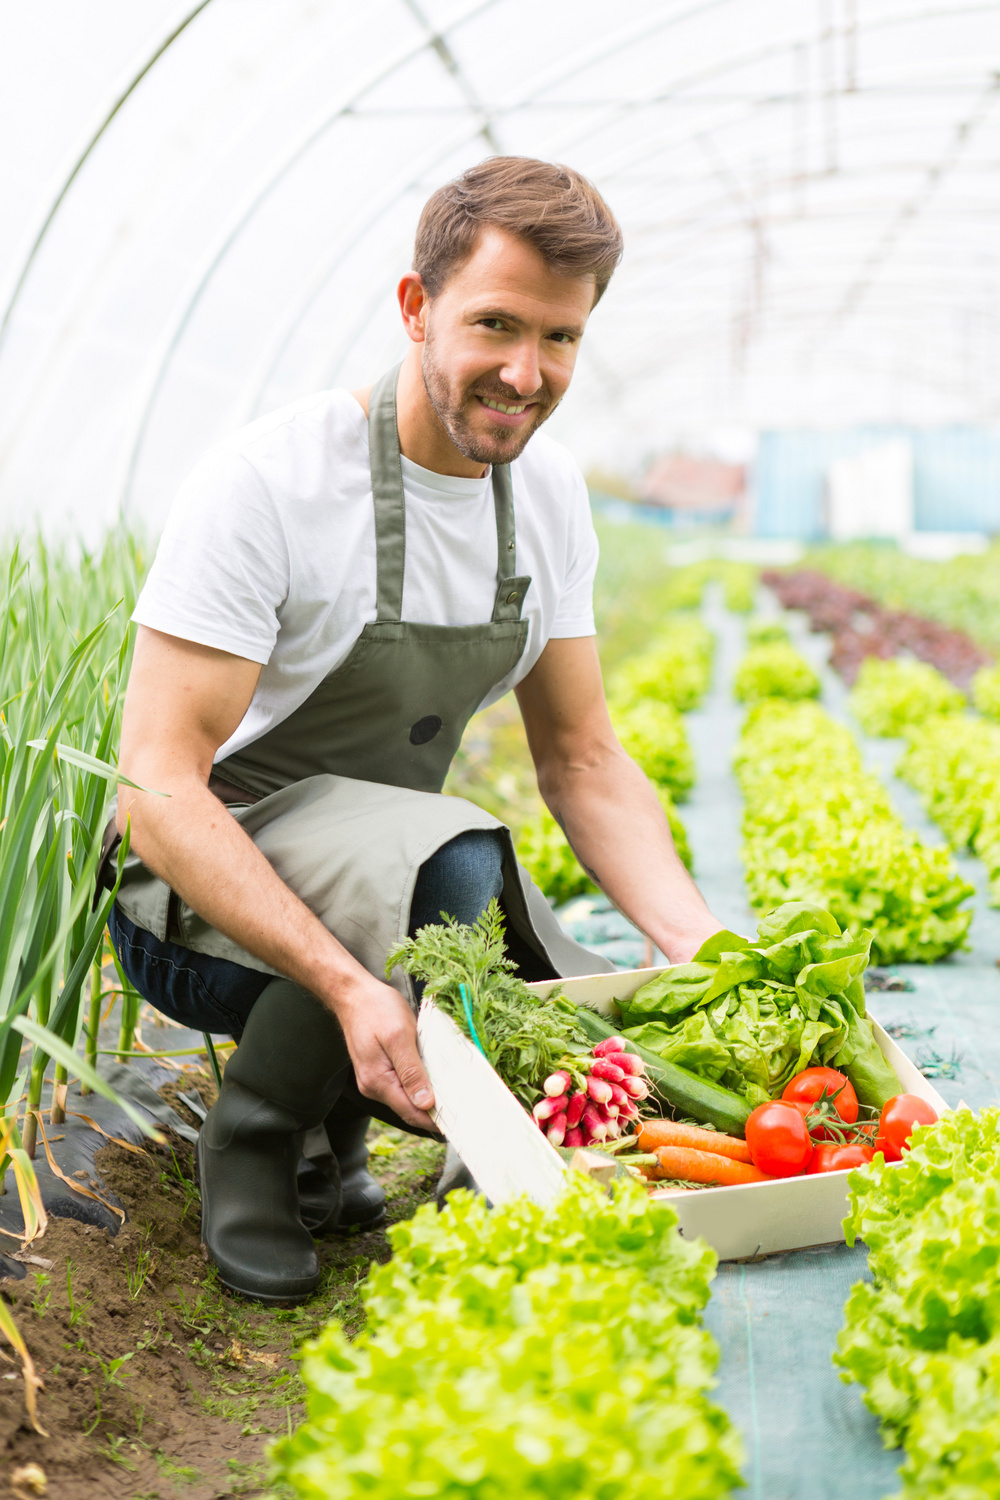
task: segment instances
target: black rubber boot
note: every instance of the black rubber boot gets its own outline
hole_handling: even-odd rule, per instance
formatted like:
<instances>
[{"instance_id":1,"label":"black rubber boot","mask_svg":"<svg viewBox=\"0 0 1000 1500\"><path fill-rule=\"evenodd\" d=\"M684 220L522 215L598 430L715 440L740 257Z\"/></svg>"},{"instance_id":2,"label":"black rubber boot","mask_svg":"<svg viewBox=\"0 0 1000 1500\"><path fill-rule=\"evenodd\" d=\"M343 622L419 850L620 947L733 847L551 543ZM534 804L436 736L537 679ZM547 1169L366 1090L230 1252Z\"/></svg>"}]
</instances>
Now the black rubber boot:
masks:
<instances>
[{"instance_id":1,"label":"black rubber boot","mask_svg":"<svg viewBox=\"0 0 1000 1500\"><path fill-rule=\"evenodd\" d=\"M320 1275L314 1240L300 1217L296 1172L306 1132L320 1125L330 1112L350 1071L347 1050L339 1024L317 999L289 981L276 979L266 987L250 1013L241 1041L226 1068L218 1102L208 1113L198 1141L198 1163L202 1194L202 1238L224 1285L244 1296L268 1302L299 1302L315 1289Z\"/></svg>"},{"instance_id":2,"label":"black rubber boot","mask_svg":"<svg viewBox=\"0 0 1000 1500\"><path fill-rule=\"evenodd\" d=\"M320 1141L306 1140L298 1167L298 1185L301 1217L314 1237L357 1228L367 1230L381 1223L385 1215L385 1192L367 1169L368 1154L366 1136L371 1116L344 1115L336 1107L327 1118Z\"/></svg>"}]
</instances>

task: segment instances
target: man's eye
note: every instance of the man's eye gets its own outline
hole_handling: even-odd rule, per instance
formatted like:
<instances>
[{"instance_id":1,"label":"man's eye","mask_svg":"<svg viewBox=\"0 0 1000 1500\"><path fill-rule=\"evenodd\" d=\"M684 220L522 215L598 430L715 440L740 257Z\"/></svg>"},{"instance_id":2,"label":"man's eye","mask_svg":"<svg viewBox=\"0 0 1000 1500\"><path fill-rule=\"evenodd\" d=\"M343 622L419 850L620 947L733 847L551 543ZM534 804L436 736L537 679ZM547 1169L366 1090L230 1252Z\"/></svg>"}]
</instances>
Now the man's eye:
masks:
<instances>
[{"instance_id":1,"label":"man's eye","mask_svg":"<svg viewBox=\"0 0 1000 1500\"><path fill-rule=\"evenodd\" d=\"M480 319L481 324L495 330L502 330L504 326L501 320L496 318Z\"/></svg>"},{"instance_id":2,"label":"man's eye","mask_svg":"<svg viewBox=\"0 0 1000 1500\"><path fill-rule=\"evenodd\" d=\"M564 332L558 332L549 336L553 339L562 343L568 344L572 344L574 340L573 336Z\"/></svg>"}]
</instances>

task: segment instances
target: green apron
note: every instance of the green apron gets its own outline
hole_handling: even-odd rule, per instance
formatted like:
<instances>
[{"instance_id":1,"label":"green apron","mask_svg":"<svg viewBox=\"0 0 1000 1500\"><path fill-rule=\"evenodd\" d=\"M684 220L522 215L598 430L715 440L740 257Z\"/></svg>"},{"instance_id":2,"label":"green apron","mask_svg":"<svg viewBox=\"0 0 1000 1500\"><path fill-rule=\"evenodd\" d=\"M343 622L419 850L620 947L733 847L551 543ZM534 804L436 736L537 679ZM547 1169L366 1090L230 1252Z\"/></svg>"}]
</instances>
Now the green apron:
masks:
<instances>
[{"instance_id":1,"label":"green apron","mask_svg":"<svg viewBox=\"0 0 1000 1500\"><path fill-rule=\"evenodd\" d=\"M468 721L492 688L512 671L524 651L529 627L521 612L531 578L517 576L513 499L509 466L494 467L492 479L498 542L498 586L492 617L486 624L447 627L401 620L405 555L405 506L396 415L397 366L376 383L370 401L369 436L377 554L377 619L365 626L346 659L325 678L299 708L253 743L216 764L210 784L284 881L364 967L381 978L387 951L407 933L414 886L421 865L443 845L466 830L498 830L504 846L502 904L512 929L561 977L614 968L563 935L543 895L517 864L509 831L497 820L464 799L442 795L441 788ZM134 856L129 856L117 903L132 921L159 937L266 973L277 972L207 923ZM392 982L412 998L408 980L398 969Z\"/></svg>"}]
</instances>

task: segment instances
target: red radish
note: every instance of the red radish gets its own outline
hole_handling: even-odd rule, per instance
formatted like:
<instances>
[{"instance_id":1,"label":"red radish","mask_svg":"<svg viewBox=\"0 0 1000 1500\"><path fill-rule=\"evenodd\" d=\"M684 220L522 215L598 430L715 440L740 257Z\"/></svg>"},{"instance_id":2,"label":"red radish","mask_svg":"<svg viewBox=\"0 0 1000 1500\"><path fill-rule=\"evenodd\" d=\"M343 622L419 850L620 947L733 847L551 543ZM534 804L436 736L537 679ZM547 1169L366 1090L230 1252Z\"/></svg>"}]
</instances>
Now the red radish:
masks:
<instances>
[{"instance_id":1,"label":"red radish","mask_svg":"<svg viewBox=\"0 0 1000 1500\"><path fill-rule=\"evenodd\" d=\"M612 1083L612 1098L611 1102L618 1107L619 1111L623 1112L627 1109L631 1109L632 1105L632 1101L630 1097L620 1085L616 1083Z\"/></svg>"},{"instance_id":2,"label":"red radish","mask_svg":"<svg viewBox=\"0 0 1000 1500\"><path fill-rule=\"evenodd\" d=\"M590 1075L587 1079L587 1092L590 1098L597 1103L608 1103L611 1099L611 1085L605 1080Z\"/></svg>"},{"instance_id":3,"label":"red radish","mask_svg":"<svg viewBox=\"0 0 1000 1500\"><path fill-rule=\"evenodd\" d=\"M622 1082L621 1087L626 1093L634 1099L645 1099L649 1092L647 1084L640 1077L625 1077Z\"/></svg>"},{"instance_id":4,"label":"red radish","mask_svg":"<svg viewBox=\"0 0 1000 1500\"><path fill-rule=\"evenodd\" d=\"M624 1051L626 1046L624 1039L616 1035L607 1038L593 1046L593 1054L597 1057L604 1057Z\"/></svg>"},{"instance_id":5,"label":"red radish","mask_svg":"<svg viewBox=\"0 0 1000 1500\"><path fill-rule=\"evenodd\" d=\"M603 1079L614 1084L620 1084L626 1075L624 1070L611 1061L604 1059L599 1059L591 1066L591 1075Z\"/></svg>"},{"instance_id":6,"label":"red radish","mask_svg":"<svg viewBox=\"0 0 1000 1500\"><path fill-rule=\"evenodd\" d=\"M543 1097L534 1106L532 1112L534 1118L540 1125L565 1109L565 1102L563 1098Z\"/></svg>"},{"instance_id":7,"label":"red radish","mask_svg":"<svg viewBox=\"0 0 1000 1500\"><path fill-rule=\"evenodd\" d=\"M625 1073L637 1076L645 1075L645 1065L643 1059L635 1053L625 1052L616 1056L614 1060L618 1066L622 1068Z\"/></svg>"},{"instance_id":8,"label":"red radish","mask_svg":"<svg viewBox=\"0 0 1000 1500\"><path fill-rule=\"evenodd\" d=\"M567 1128L563 1142L564 1147L574 1148L583 1146L585 1142L584 1132L578 1127Z\"/></svg>"},{"instance_id":9,"label":"red radish","mask_svg":"<svg viewBox=\"0 0 1000 1500\"><path fill-rule=\"evenodd\" d=\"M588 1102L588 1095L581 1090L572 1094L566 1107L567 1119L567 1125L569 1129L575 1129L579 1124Z\"/></svg>"},{"instance_id":10,"label":"red radish","mask_svg":"<svg viewBox=\"0 0 1000 1500\"><path fill-rule=\"evenodd\" d=\"M557 1070L547 1077L543 1085L544 1092L547 1096L556 1097L564 1095L570 1088L571 1080L569 1073L564 1070Z\"/></svg>"},{"instance_id":11,"label":"red radish","mask_svg":"<svg viewBox=\"0 0 1000 1500\"><path fill-rule=\"evenodd\" d=\"M607 1127L607 1134L606 1139L611 1140L617 1140L621 1135L621 1128L616 1120L609 1123Z\"/></svg>"},{"instance_id":12,"label":"red radish","mask_svg":"<svg viewBox=\"0 0 1000 1500\"><path fill-rule=\"evenodd\" d=\"M558 1146L563 1144L566 1131L566 1112L561 1112L552 1119L546 1132L548 1140L554 1145Z\"/></svg>"},{"instance_id":13,"label":"red radish","mask_svg":"<svg viewBox=\"0 0 1000 1500\"><path fill-rule=\"evenodd\" d=\"M594 1105L588 1105L584 1112L581 1124L583 1131L589 1140L605 1140L607 1133L607 1124L601 1119Z\"/></svg>"}]
</instances>

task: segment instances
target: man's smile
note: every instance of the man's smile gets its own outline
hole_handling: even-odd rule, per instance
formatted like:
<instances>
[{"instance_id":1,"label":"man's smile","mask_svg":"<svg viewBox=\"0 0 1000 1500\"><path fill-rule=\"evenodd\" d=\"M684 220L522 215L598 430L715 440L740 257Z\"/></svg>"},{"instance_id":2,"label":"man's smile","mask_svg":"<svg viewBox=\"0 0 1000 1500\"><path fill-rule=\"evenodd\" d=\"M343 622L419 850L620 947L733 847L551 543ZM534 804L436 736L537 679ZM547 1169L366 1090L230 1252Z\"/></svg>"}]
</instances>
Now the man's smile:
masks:
<instances>
[{"instance_id":1,"label":"man's smile","mask_svg":"<svg viewBox=\"0 0 1000 1500\"><path fill-rule=\"evenodd\" d=\"M530 415L536 403L532 402L513 403L478 395L476 399L493 414L494 420L499 420L504 426L518 426L526 414Z\"/></svg>"}]
</instances>

